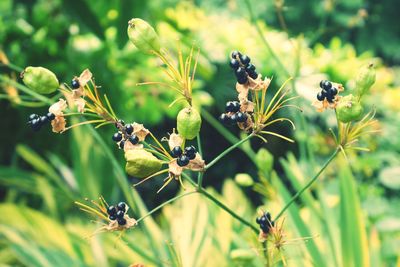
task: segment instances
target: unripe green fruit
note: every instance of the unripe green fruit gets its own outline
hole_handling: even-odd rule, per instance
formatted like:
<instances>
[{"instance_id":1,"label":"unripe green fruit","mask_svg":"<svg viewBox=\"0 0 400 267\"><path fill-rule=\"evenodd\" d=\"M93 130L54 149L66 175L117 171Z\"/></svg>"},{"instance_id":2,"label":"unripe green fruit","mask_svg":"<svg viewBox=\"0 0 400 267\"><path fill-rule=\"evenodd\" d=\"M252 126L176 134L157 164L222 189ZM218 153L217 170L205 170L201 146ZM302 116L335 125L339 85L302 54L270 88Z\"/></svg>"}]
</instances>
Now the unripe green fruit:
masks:
<instances>
[{"instance_id":1,"label":"unripe green fruit","mask_svg":"<svg viewBox=\"0 0 400 267\"><path fill-rule=\"evenodd\" d=\"M357 74L356 83L356 88L358 96L360 97L367 93L371 87L375 82L376 77L376 73L373 64L369 64L369 65L364 67L360 69L359 73Z\"/></svg>"},{"instance_id":2,"label":"unripe green fruit","mask_svg":"<svg viewBox=\"0 0 400 267\"><path fill-rule=\"evenodd\" d=\"M262 148L257 152L256 157L256 164L258 168L258 169L263 175L267 175L268 174L272 171L274 159L272 154L266 149L264 148Z\"/></svg>"},{"instance_id":3,"label":"unripe green fruit","mask_svg":"<svg viewBox=\"0 0 400 267\"><path fill-rule=\"evenodd\" d=\"M127 31L130 41L140 50L145 53L149 53L153 51L158 52L160 51L160 44L158 36L153 27L143 20L138 18L132 18L128 23L128 27Z\"/></svg>"},{"instance_id":4,"label":"unripe green fruit","mask_svg":"<svg viewBox=\"0 0 400 267\"><path fill-rule=\"evenodd\" d=\"M47 69L42 67L36 67L28 66L21 74L21 76L25 85L34 91L41 94L48 94L52 93L58 89L59 85L58 79L54 73Z\"/></svg>"},{"instance_id":5,"label":"unripe green fruit","mask_svg":"<svg viewBox=\"0 0 400 267\"><path fill-rule=\"evenodd\" d=\"M363 108L361 105L352 94L350 94L340 99L336 108L338 120L344 123L346 123L360 119L363 113Z\"/></svg>"},{"instance_id":6,"label":"unripe green fruit","mask_svg":"<svg viewBox=\"0 0 400 267\"><path fill-rule=\"evenodd\" d=\"M151 153L143 149L133 149L125 151L125 158L127 162L125 167L127 174L139 178L143 178L155 173L160 170L162 166L162 162Z\"/></svg>"},{"instance_id":7,"label":"unripe green fruit","mask_svg":"<svg viewBox=\"0 0 400 267\"><path fill-rule=\"evenodd\" d=\"M249 174L245 173L238 173L237 175L236 173L235 179L236 183L243 187L249 187L253 185L254 183L254 182L252 178Z\"/></svg>"},{"instance_id":8,"label":"unripe green fruit","mask_svg":"<svg viewBox=\"0 0 400 267\"><path fill-rule=\"evenodd\" d=\"M198 134L200 131L201 125L201 121L202 123L201 117L198 111L192 107L188 108L185 108L181 110L178 114L177 119L177 125L178 133L184 138L190 140L194 139Z\"/></svg>"},{"instance_id":9,"label":"unripe green fruit","mask_svg":"<svg viewBox=\"0 0 400 267\"><path fill-rule=\"evenodd\" d=\"M255 257L256 259L256 255L252 250L248 249L235 249L230 252L230 256L232 260L238 263L246 263L250 264Z\"/></svg>"}]
</instances>

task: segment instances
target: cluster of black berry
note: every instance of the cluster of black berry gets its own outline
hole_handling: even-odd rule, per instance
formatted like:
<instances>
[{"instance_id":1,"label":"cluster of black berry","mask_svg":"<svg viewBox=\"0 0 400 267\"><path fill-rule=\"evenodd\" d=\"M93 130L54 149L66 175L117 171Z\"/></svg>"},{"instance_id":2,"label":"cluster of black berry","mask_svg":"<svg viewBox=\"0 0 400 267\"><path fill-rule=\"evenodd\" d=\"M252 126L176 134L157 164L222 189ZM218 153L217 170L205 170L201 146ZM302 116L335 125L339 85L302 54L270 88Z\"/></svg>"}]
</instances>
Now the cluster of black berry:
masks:
<instances>
[{"instance_id":1,"label":"cluster of black berry","mask_svg":"<svg viewBox=\"0 0 400 267\"><path fill-rule=\"evenodd\" d=\"M177 164L181 167L183 167L189 164L190 160L193 160L196 156L196 148L193 146L186 147L183 151L180 146L177 146L172 149L171 153L174 158L177 158Z\"/></svg>"},{"instance_id":2,"label":"cluster of black berry","mask_svg":"<svg viewBox=\"0 0 400 267\"><path fill-rule=\"evenodd\" d=\"M31 114L29 117L28 123L32 128L35 131L39 131L42 126L55 119L55 115L54 114L49 112L44 116L40 116L36 114Z\"/></svg>"},{"instance_id":3,"label":"cluster of black berry","mask_svg":"<svg viewBox=\"0 0 400 267\"><path fill-rule=\"evenodd\" d=\"M107 214L109 215L109 219L113 221L117 220L118 224L121 226L125 225L127 222L125 218L124 218L127 208L127 207L126 203L122 202L119 202L117 206L114 206L112 205L107 208Z\"/></svg>"},{"instance_id":4,"label":"cluster of black berry","mask_svg":"<svg viewBox=\"0 0 400 267\"><path fill-rule=\"evenodd\" d=\"M220 121L225 124L230 124L232 125L238 122L242 123L247 121L248 116L245 112L240 112L240 103L236 101L230 101L226 103L226 107L225 109L226 113L221 114L219 118Z\"/></svg>"},{"instance_id":5,"label":"cluster of black berry","mask_svg":"<svg viewBox=\"0 0 400 267\"><path fill-rule=\"evenodd\" d=\"M246 55L242 55L241 53L237 51L233 51L231 54L231 58L230 65L233 69L235 72L236 77L239 84L243 84L247 83L248 79L248 75L250 78L255 79L259 76L254 65L250 63L251 59Z\"/></svg>"},{"instance_id":6,"label":"cluster of black berry","mask_svg":"<svg viewBox=\"0 0 400 267\"><path fill-rule=\"evenodd\" d=\"M126 141L130 142L134 145L138 144L139 140L139 138L134 134L133 133L133 127L131 124L125 125L124 121L120 120L116 123L116 127L120 130L112 136L112 140L118 143L119 141L119 146L122 150L123 149Z\"/></svg>"},{"instance_id":7,"label":"cluster of black berry","mask_svg":"<svg viewBox=\"0 0 400 267\"><path fill-rule=\"evenodd\" d=\"M331 103L334 101L335 97L338 93L338 89L331 84L333 83L327 80L322 80L320 83L320 88L322 89L317 95L317 99L320 101L324 101L322 100L327 99L327 101Z\"/></svg>"},{"instance_id":8,"label":"cluster of black berry","mask_svg":"<svg viewBox=\"0 0 400 267\"><path fill-rule=\"evenodd\" d=\"M274 221L271 220L271 216L269 212L265 212L267 213L263 213L263 215L256 219L256 223L259 224L261 229L264 234L268 234L269 233L271 228L274 227L275 224Z\"/></svg>"}]
</instances>

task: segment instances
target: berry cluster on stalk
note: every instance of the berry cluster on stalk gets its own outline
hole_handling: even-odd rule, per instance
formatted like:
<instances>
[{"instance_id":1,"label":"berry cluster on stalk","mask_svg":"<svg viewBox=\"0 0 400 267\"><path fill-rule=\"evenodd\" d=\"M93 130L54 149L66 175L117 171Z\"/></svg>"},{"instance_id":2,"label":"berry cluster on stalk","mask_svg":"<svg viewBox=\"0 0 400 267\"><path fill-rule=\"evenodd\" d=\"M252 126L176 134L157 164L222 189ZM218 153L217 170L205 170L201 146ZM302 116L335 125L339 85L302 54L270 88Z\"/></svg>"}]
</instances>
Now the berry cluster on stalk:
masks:
<instances>
[{"instance_id":1,"label":"berry cluster on stalk","mask_svg":"<svg viewBox=\"0 0 400 267\"><path fill-rule=\"evenodd\" d=\"M239 84L244 84L248 82L248 77L252 77L250 78L255 79L258 77L258 72L257 74L256 67L251 63L251 59L246 55L241 54L239 51L232 51L231 56L230 65L234 71L236 77Z\"/></svg>"},{"instance_id":2,"label":"berry cluster on stalk","mask_svg":"<svg viewBox=\"0 0 400 267\"><path fill-rule=\"evenodd\" d=\"M117 221L119 226L120 225L121 226L126 225L127 222L125 218L124 217L127 210L127 206L126 203L122 202L119 202L116 206L112 205L107 207L107 213L109 216L108 218L112 221L118 220Z\"/></svg>"},{"instance_id":3,"label":"berry cluster on stalk","mask_svg":"<svg viewBox=\"0 0 400 267\"><path fill-rule=\"evenodd\" d=\"M241 123L246 122L248 117L247 113L243 112L240 111L240 103L237 101L230 101L226 103L225 112L226 110L226 112L220 115L219 120L223 123L227 125L232 125L236 123Z\"/></svg>"},{"instance_id":4,"label":"berry cluster on stalk","mask_svg":"<svg viewBox=\"0 0 400 267\"><path fill-rule=\"evenodd\" d=\"M260 228L264 234L268 234L270 231L272 227L274 227L275 224L274 221L271 220L271 214L268 212L266 212L261 215L263 216L261 216L256 219L256 223L259 224Z\"/></svg>"},{"instance_id":5,"label":"berry cluster on stalk","mask_svg":"<svg viewBox=\"0 0 400 267\"><path fill-rule=\"evenodd\" d=\"M191 160L195 159L197 151L195 147L193 146L191 146L184 148L184 150L179 146L177 146L172 149L171 153L174 158L177 158L177 164L181 167L183 167L189 164L190 160Z\"/></svg>"},{"instance_id":6,"label":"berry cluster on stalk","mask_svg":"<svg viewBox=\"0 0 400 267\"><path fill-rule=\"evenodd\" d=\"M338 88L334 87L332 83L333 82L331 82L327 80L322 80L320 83L320 87L322 90L317 94L317 98L319 101L323 101L326 99L328 102L333 103L334 100L336 95L338 94Z\"/></svg>"},{"instance_id":7,"label":"berry cluster on stalk","mask_svg":"<svg viewBox=\"0 0 400 267\"><path fill-rule=\"evenodd\" d=\"M42 126L55 119L55 115L54 114L50 112L43 116L39 116L38 114L32 114L29 116L28 123L34 131L39 131Z\"/></svg>"},{"instance_id":8,"label":"berry cluster on stalk","mask_svg":"<svg viewBox=\"0 0 400 267\"><path fill-rule=\"evenodd\" d=\"M116 142L117 144L119 141L119 148L122 149L124 148L125 142L129 141L130 142L134 145L138 144L139 140L139 138L134 134L133 133L133 126L130 124L125 125L125 121L119 120L116 124L117 129L119 129L119 131L115 133L112 137L112 140Z\"/></svg>"}]
</instances>

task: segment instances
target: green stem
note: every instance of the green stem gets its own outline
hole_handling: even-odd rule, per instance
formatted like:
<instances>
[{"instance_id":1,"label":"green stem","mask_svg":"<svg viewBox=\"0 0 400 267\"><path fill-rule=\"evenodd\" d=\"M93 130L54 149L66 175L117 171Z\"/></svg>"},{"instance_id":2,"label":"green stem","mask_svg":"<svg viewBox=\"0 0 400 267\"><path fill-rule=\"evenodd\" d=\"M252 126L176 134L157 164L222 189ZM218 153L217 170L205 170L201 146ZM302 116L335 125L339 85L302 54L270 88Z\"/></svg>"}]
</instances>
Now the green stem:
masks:
<instances>
[{"instance_id":1,"label":"green stem","mask_svg":"<svg viewBox=\"0 0 400 267\"><path fill-rule=\"evenodd\" d=\"M237 214L232 210L212 195L211 194L207 192L205 188L200 186L200 188L190 177L190 176L185 173L182 173L182 176L187 179L187 181L197 188L198 192L206 197L213 202L218 206L230 214L231 216L250 228L258 235L259 229L253 225L248 221L244 219L239 215Z\"/></svg>"},{"instance_id":2,"label":"green stem","mask_svg":"<svg viewBox=\"0 0 400 267\"><path fill-rule=\"evenodd\" d=\"M202 187L202 183L204 175L204 173L203 172L199 172L198 175L198 181L197 185L199 188Z\"/></svg>"},{"instance_id":3,"label":"green stem","mask_svg":"<svg viewBox=\"0 0 400 267\"><path fill-rule=\"evenodd\" d=\"M137 220L137 224L138 223L143 220L147 217L151 215L155 212L161 209L165 206L169 204L170 203L174 202L174 201L186 196L194 193L198 193L198 191L191 191L186 193L173 197L175 198L168 199L170 200L164 202L158 206L153 209L149 212Z\"/></svg>"},{"instance_id":4,"label":"green stem","mask_svg":"<svg viewBox=\"0 0 400 267\"><path fill-rule=\"evenodd\" d=\"M245 138L234 144L228 148L226 149L219 155L213 160L205 166L205 170L209 169L211 167L215 164L222 158L234 149L247 141L251 138L255 136L255 135L256 134L252 133Z\"/></svg>"},{"instance_id":5,"label":"green stem","mask_svg":"<svg viewBox=\"0 0 400 267\"><path fill-rule=\"evenodd\" d=\"M320 175L326 168L335 157L340 150L337 148L327 161L326 161L322 167L312 179L299 191L294 195L291 199L278 214L275 218L275 221L279 219L283 214L291 205L297 198L301 196L301 194L311 186L317 179Z\"/></svg>"}]
</instances>

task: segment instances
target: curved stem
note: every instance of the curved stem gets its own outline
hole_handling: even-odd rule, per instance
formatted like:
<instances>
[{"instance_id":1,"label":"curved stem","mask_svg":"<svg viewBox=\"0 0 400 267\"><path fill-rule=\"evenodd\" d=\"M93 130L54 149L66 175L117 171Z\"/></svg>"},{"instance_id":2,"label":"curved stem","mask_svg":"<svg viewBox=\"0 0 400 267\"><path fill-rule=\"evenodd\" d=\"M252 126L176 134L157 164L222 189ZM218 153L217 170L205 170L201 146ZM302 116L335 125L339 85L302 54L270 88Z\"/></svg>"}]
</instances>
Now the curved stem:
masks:
<instances>
[{"instance_id":1,"label":"curved stem","mask_svg":"<svg viewBox=\"0 0 400 267\"><path fill-rule=\"evenodd\" d=\"M245 138L234 144L228 148L226 149L219 155L213 160L205 166L205 170L209 169L211 167L215 164L222 158L226 155L231 151L237 147L244 143L254 136L256 135L253 133L251 133Z\"/></svg>"},{"instance_id":2,"label":"curved stem","mask_svg":"<svg viewBox=\"0 0 400 267\"><path fill-rule=\"evenodd\" d=\"M324 164L322 167L312 179L299 191L294 195L291 199L278 214L275 218L275 221L279 219L283 214L297 198L299 198L303 192L309 188L317 179L320 175L326 168L335 157L338 153L340 150L338 147L334 152Z\"/></svg>"},{"instance_id":3,"label":"curved stem","mask_svg":"<svg viewBox=\"0 0 400 267\"><path fill-rule=\"evenodd\" d=\"M179 195L164 202L137 220L137 224L138 223L143 220L147 217L151 215L155 212L161 209L165 206L177 200L186 196L194 193L198 193L198 191L192 191L182 194Z\"/></svg>"}]
</instances>

